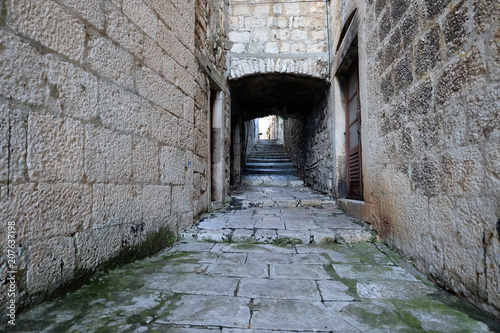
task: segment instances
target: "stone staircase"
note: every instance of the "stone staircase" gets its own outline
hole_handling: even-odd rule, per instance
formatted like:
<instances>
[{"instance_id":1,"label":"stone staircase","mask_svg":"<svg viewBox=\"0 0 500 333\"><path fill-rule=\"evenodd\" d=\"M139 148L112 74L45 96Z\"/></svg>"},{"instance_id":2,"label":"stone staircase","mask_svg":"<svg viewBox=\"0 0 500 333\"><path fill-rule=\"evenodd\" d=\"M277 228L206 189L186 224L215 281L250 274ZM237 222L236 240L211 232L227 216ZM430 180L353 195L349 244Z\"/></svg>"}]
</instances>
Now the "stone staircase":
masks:
<instances>
[{"instance_id":1,"label":"stone staircase","mask_svg":"<svg viewBox=\"0 0 500 333\"><path fill-rule=\"evenodd\" d=\"M246 169L246 173L252 175L287 175L298 176L298 171L294 166L287 152L282 144L278 144L276 140L258 140L257 144L247 158Z\"/></svg>"}]
</instances>

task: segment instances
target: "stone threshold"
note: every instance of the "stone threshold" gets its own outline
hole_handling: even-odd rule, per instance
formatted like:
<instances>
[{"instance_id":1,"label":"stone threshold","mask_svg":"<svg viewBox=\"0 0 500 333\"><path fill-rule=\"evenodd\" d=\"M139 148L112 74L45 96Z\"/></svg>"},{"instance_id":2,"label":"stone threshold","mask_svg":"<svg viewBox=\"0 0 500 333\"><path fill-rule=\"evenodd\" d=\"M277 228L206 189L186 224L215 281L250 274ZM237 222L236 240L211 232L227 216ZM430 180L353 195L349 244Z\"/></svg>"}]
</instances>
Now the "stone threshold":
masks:
<instances>
[{"instance_id":1,"label":"stone threshold","mask_svg":"<svg viewBox=\"0 0 500 333\"><path fill-rule=\"evenodd\" d=\"M343 211L357 218L358 219L371 224L375 221L373 219L372 208L369 203L362 200L349 199L345 198L339 198L336 202L338 207Z\"/></svg>"}]
</instances>

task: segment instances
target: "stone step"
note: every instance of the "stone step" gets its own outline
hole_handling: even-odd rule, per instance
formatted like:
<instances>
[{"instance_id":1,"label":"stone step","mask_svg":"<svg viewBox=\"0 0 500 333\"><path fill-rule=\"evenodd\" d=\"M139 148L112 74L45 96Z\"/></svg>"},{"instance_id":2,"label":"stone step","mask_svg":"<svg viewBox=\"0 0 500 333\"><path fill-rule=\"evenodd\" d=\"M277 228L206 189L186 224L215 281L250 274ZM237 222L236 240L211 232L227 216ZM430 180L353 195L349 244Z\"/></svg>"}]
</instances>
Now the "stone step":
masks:
<instances>
[{"instance_id":1,"label":"stone step","mask_svg":"<svg viewBox=\"0 0 500 333\"><path fill-rule=\"evenodd\" d=\"M263 153L254 153L249 155L250 158L289 158L289 155L284 153L275 153L271 154Z\"/></svg>"},{"instance_id":2,"label":"stone step","mask_svg":"<svg viewBox=\"0 0 500 333\"><path fill-rule=\"evenodd\" d=\"M277 145L278 143L278 141L274 139L270 140L257 140L257 144L264 144Z\"/></svg>"},{"instance_id":3,"label":"stone step","mask_svg":"<svg viewBox=\"0 0 500 333\"><path fill-rule=\"evenodd\" d=\"M253 148L256 150L260 150L258 149L267 150L274 150L285 151L285 147L283 146L260 146L258 145Z\"/></svg>"},{"instance_id":4,"label":"stone step","mask_svg":"<svg viewBox=\"0 0 500 333\"><path fill-rule=\"evenodd\" d=\"M247 158L247 163L291 163L291 159L289 158L268 158L270 159L262 158Z\"/></svg>"},{"instance_id":5,"label":"stone step","mask_svg":"<svg viewBox=\"0 0 500 333\"><path fill-rule=\"evenodd\" d=\"M247 175L291 175L295 176L298 175L298 170L294 168L294 166L290 158L283 145L279 144L271 140L269 141L259 141L253 150L247 158L246 171Z\"/></svg>"},{"instance_id":6,"label":"stone step","mask_svg":"<svg viewBox=\"0 0 500 333\"><path fill-rule=\"evenodd\" d=\"M289 157L290 156L286 153L273 153L259 152L255 152L248 155L249 156L254 157L258 156L266 158L266 157L273 156L285 157Z\"/></svg>"},{"instance_id":7,"label":"stone step","mask_svg":"<svg viewBox=\"0 0 500 333\"><path fill-rule=\"evenodd\" d=\"M280 163L247 163L246 165L247 169L290 169L288 168L294 169L294 167L293 163L288 162L282 163L284 162Z\"/></svg>"},{"instance_id":8,"label":"stone step","mask_svg":"<svg viewBox=\"0 0 500 333\"><path fill-rule=\"evenodd\" d=\"M293 168L285 169L257 169L247 168L246 171L249 174L281 174L286 175L284 174L293 175L297 175L298 171L297 170Z\"/></svg>"},{"instance_id":9,"label":"stone step","mask_svg":"<svg viewBox=\"0 0 500 333\"><path fill-rule=\"evenodd\" d=\"M262 155L266 154L265 155L275 154L282 155L288 155L288 153L283 151L269 151L259 150L255 150L250 153L250 155L258 154Z\"/></svg>"},{"instance_id":10,"label":"stone step","mask_svg":"<svg viewBox=\"0 0 500 333\"><path fill-rule=\"evenodd\" d=\"M253 175L248 174L243 177L242 182L242 186L250 186L273 187L297 187L304 186L304 182L293 175L263 175L251 174Z\"/></svg>"}]
</instances>

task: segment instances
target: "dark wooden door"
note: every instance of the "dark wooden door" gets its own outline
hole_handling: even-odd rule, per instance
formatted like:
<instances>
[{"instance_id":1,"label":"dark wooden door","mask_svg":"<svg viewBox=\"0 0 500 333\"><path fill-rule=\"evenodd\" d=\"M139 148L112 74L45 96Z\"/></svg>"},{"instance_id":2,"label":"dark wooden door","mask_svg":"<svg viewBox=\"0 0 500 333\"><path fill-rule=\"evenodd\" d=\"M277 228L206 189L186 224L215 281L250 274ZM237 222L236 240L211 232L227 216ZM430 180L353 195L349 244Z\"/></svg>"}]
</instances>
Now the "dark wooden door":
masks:
<instances>
[{"instance_id":1,"label":"dark wooden door","mask_svg":"<svg viewBox=\"0 0 500 333\"><path fill-rule=\"evenodd\" d=\"M351 67L347 75L345 106L346 110L346 141L347 163L347 196L351 198L362 199L363 195L362 190L361 146L361 110L359 94L359 79L357 61Z\"/></svg>"}]
</instances>

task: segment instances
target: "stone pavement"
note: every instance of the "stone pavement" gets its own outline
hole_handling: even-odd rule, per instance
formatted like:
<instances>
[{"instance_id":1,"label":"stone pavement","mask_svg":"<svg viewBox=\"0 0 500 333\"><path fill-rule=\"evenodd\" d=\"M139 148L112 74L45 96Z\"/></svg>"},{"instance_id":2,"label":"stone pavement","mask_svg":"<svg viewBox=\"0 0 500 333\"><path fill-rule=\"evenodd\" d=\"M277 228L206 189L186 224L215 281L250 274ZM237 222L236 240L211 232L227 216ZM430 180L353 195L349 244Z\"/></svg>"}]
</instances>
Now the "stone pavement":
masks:
<instances>
[{"instance_id":1,"label":"stone pavement","mask_svg":"<svg viewBox=\"0 0 500 333\"><path fill-rule=\"evenodd\" d=\"M216 333L334 332L500 332L500 325L466 303L434 286L394 252L379 242L349 243L358 240L374 240L367 225L341 212L329 198L303 188L266 188L252 187L235 195L229 208L206 216L194 227L183 232L184 239L155 255L96 275L81 288L51 302L41 305L18 317L16 332L171 332Z\"/></svg>"},{"instance_id":2,"label":"stone pavement","mask_svg":"<svg viewBox=\"0 0 500 333\"><path fill-rule=\"evenodd\" d=\"M292 175L246 175L242 180L242 185L247 186L262 186L267 185L265 186L284 187L300 187L304 185L303 181Z\"/></svg>"},{"instance_id":3,"label":"stone pavement","mask_svg":"<svg viewBox=\"0 0 500 333\"><path fill-rule=\"evenodd\" d=\"M225 212L213 213L201 218L199 223L182 233L183 239L189 240L221 242L276 243L284 243L288 242L305 244L316 243L340 243L366 241L371 240L373 236L367 224L341 212L330 198L302 186L300 187L249 187L242 191L235 191L232 198L231 206Z\"/></svg>"}]
</instances>

